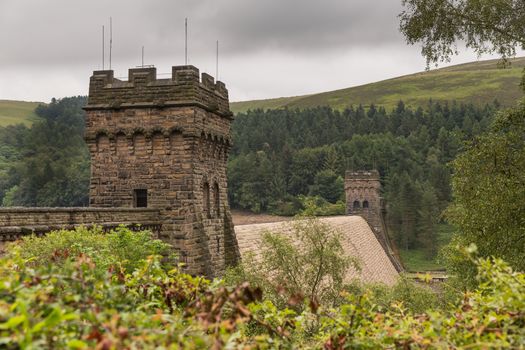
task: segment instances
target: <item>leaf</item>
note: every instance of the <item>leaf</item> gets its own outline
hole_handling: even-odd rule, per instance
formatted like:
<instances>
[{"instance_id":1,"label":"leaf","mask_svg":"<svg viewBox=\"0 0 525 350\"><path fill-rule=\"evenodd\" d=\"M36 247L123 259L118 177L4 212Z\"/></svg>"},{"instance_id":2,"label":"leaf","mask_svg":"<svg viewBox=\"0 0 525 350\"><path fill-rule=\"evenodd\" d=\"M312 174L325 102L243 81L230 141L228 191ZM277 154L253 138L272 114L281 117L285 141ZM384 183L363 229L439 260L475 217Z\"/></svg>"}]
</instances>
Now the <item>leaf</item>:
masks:
<instances>
[{"instance_id":1,"label":"leaf","mask_svg":"<svg viewBox=\"0 0 525 350\"><path fill-rule=\"evenodd\" d=\"M51 328L58 324L62 321L62 312L60 309L56 308L45 318L45 320L44 321L46 326Z\"/></svg>"},{"instance_id":2,"label":"leaf","mask_svg":"<svg viewBox=\"0 0 525 350\"><path fill-rule=\"evenodd\" d=\"M11 329L15 328L27 319L25 315L16 315L18 316L11 317L7 322L0 324L0 329Z\"/></svg>"},{"instance_id":3,"label":"leaf","mask_svg":"<svg viewBox=\"0 0 525 350\"><path fill-rule=\"evenodd\" d=\"M88 345L84 342L80 340L76 339L68 342L67 345L70 349L83 349L88 347Z\"/></svg>"}]
</instances>

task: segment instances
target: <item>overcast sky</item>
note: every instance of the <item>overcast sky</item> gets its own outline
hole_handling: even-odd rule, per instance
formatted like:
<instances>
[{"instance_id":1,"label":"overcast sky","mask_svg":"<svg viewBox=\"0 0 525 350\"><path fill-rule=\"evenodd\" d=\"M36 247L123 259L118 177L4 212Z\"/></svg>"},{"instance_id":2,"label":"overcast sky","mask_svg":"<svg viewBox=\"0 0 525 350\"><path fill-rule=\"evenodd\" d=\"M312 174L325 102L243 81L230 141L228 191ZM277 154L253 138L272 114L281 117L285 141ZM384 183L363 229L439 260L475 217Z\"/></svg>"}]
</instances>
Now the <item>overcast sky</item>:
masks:
<instances>
[{"instance_id":1,"label":"overcast sky","mask_svg":"<svg viewBox=\"0 0 525 350\"><path fill-rule=\"evenodd\" d=\"M400 0L99 0L0 0L0 99L15 99L47 102L53 97L87 94L89 77L93 71L102 67L102 24L109 28L109 17L113 17L113 68L117 77L127 77L127 69L141 64L141 47L145 45L145 64L155 64L159 73L168 73L172 65L184 65L184 18L189 17L189 63L215 76L215 42L220 41L219 77L228 86L231 101L298 95L349 87L424 70L425 62L418 46L407 46L398 30L399 22L397 16L401 10ZM452 64L476 60L475 54L463 51L461 55L453 59Z\"/></svg>"}]
</instances>

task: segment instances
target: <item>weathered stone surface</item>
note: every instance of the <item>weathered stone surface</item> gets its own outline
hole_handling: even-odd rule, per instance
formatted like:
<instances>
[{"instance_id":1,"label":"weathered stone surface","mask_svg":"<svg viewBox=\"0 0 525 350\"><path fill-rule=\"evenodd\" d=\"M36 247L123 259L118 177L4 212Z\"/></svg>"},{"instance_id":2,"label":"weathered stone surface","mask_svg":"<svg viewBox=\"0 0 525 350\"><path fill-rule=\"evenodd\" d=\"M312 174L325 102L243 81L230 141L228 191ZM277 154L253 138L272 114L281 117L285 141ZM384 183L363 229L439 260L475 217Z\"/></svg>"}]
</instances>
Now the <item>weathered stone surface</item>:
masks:
<instances>
[{"instance_id":1,"label":"weathered stone surface","mask_svg":"<svg viewBox=\"0 0 525 350\"><path fill-rule=\"evenodd\" d=\"M359 171L346 171L345 178L346 210L348 215L357 215L362 217L367 221L383 248L387 255L398 271L402 271L403 267L398 256L395 254L390 241L384 219L384 203L381 197L381 190L380 175L377 170L372 170L368 171L363 170Z\"/></svg>"},{"instance_id":2,"label":"weathered stone surface","mask_svg":"<svg viewBox=\"0 0 525 350\"><path fill-rule=\"evenodd\" d=\"M322 222L329 225L342 234L341 242L346 255L356 258L361 262L361 271L351 267L346 274L346 281L350 281L356 279L366 283L384 283L388 285L393 285L397 280L399 273L368 224L362 217L356 216L341 216L318 219ZM235 227L236 234L239 244L239 248L243 257L250 253L254 255L255 259L259 260L262 246L261 241L262 234L267 231L283 234L289 236L293 225L289 222L280 222L278 223L252 224L250 225L239 225Z\"/></svg>"},{"instance_id":3,"label":"weathered stone surface","mask_svg":"<svg viewBox=\"0 0 525 350\"><path fill-rule=\"evenodd\" d=\"M134 229L140 225L140 227L150 229L156 234L160 233L161 222L159 220L159 210L147 208L88 208L84 207L74 208L39 208L11 207L9 208L0 208L0 241L13 241L20 238L25 235L32 234L40 235L53 230L66 229L71 229L80 225L88 226L99 225L106 229L114 228L122 224Z\"/></svg>"},{"instance_id":4,"label":"weathered stone surface","mask_svg":"<svg viewBox=\"0 0 525 350\"><path fill-rule=\"evenodd\" d=\"M354 215L359 215L365 218L375 231L382 232L382 221L381 217L382 211L382 206L380 176L377 170L369 171L347 171L345 178L345 190L346 196L347 214Z\"/></svg>"},{"instance_id":5,"label":"weathered stone surface","mask_svg":"<svg viewBox=\"0 0 525 350\"><path fill-rule=\"evenodd\" d=\"M236 262L239 255L227 199L226 163L231 145L230 127L233 114L229 111L228 93L223 83L213 81L212 77L204 73L200 82L198 69L192 66L173 67L172 79L156 79L156 68L130 69L128 83L115 79L112 71L96 71L91 78L89 98L86 110L86 131L85 138L91 154L92 167L90 189L90 205L96 207L131 207L139 205L137 201L138 190L147 190L147 206L159 210L159 220L162 224L160 237L173 245L187 266L189 273L213 277L221 274L225 267Z\"/></svg>"},{"instance_id":6,"label":"weathered stone surface","mask_svg":"<svg viewBox=\"0 0 525 350\"><path fill-rule=\"evenodd\" d=\"M156 232L160 238L172 244L187 267L189 273L214 277L220 275L228 265L235 264L240 257L227 198L226 164L231 144L230 127L233 116L229 109L228 92L224 84L203 73L201 83L198 69L192 66L173 67L172 79L156 79L156 68L138 68L129 70L129 81L115 79L113 71L95 71L90 80L89 96L86 111L86 128L85 137L91 156L90 208L14 208L0 209L0 242L14 240L27 233L43 234L55 229L70 228L82 224L99 224L109 229L121 223L135 227L137 223Z\"/></svg>"}]
</instances>

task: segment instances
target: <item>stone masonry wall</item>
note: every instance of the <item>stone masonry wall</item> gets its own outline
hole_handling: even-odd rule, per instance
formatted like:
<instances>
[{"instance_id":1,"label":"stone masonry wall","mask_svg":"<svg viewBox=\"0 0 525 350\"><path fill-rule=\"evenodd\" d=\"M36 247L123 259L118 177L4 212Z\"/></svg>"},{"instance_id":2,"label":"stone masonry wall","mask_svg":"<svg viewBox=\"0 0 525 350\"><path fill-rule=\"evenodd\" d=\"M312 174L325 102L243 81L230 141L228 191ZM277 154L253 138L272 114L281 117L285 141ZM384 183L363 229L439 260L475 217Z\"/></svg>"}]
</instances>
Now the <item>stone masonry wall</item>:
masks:
<instances>
[{"instance_id":1,"label":"stone masonry wall","mask_svg":"<svg viewBox=\"0 0 525 350\"><path fill-rule=\"evenodd\" d=\"M107 229L114 228L121 224L128 226L134 230L139 224L141 228L151 229L156 234L160 233L159 210L146 208L87 208L83 207L79 208L30 208L13 207L9 208L0 208L0 250L6 242L14 241L26 235L33 234L41 235L53 230L66 229L71 229L76 226L83 225L90 226L94 224L100 225Z\"/></svg>"},{"instance_id":2,"label":"stone masonry wall","mask_svg":"<svg viewBox=\"0 0 525 350\"><path fill-rule=\"evenodd\" d=\"M159 210L159 219L162 224L160 237L174 246L191 274L203 274L210 277L220 275L227 265L235 263L239 256L227 199L226 163L231 143L230 128L232 117L229 107L227 90L221 82L215 83L211 77L203 72L201 82L197 68L191 66L173 67L173 79L156 80L154 68L131 69L128 83L114 79L112 71L95 72L91 79L89 100L86 108L86 140L91 154L92 168L90 191L90 205L98 207L132 207L137 204L134 197L135 190L147 190L147 206Z\"/></svg>"},{"instance_id":3,"label":"stone masonry wall","mask_svg":"<svg viewBox=\"0 0 525 350\"><path fill-rule=\"evenodd\" d=\"M372 229L392 263L399 272L404 270L399 258L393 249L384 220L384 215L383 211L384 205L381 196L381 190L380 175L377 170L362 171L347 171L345 175L346 212L350 215L358 215L364 218L368 223Z\"/></svg>"},{"instance_id":4,"label":"stone masonry wall","mask_svg":"<svg viewBox=\"0 0 525 350\"><path fill-rule=\"evenodd\" d=\"M370 171L347 171L345 177L345 188L346 198L347 214L359 215L364 217L372 228L378 232L382 232L382 205L380 192L381 188L379 173L374 170Z\"/></svg>"}]
</instances>

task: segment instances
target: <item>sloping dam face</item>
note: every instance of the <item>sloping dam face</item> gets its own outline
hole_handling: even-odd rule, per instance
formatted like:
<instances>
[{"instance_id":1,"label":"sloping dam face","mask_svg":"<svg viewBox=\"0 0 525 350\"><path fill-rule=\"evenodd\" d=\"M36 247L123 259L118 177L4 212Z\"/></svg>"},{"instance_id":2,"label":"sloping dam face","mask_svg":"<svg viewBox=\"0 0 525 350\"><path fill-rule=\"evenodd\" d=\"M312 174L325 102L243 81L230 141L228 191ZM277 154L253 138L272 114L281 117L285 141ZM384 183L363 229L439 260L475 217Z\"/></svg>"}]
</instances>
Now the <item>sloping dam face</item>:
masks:
<instances>
[{"instance_id":1,"label":"sloping dam face","mask_svg":"<svg viewBox=\"0 0 525 350\"><path fill-rule=\"evenodd\" d=\"M346 255L356 258L360 264L360 269L356 269L352 267L348 270L345 281L349 282L356 279L364 283L383 283L387 285L393 285L398 280L399 274L368 224L361 216L339 216L319 219L322 223L326 224L341 234L341 242ZM282 234L287 236L293 238L293 222L279 222L275 223L270 223L234 226L241 255L243 257L250 253L254 254L255 260L260 259L260 253L262 248L261 239L265 232L270 232Z\"/></svg>"}]
</instances>

